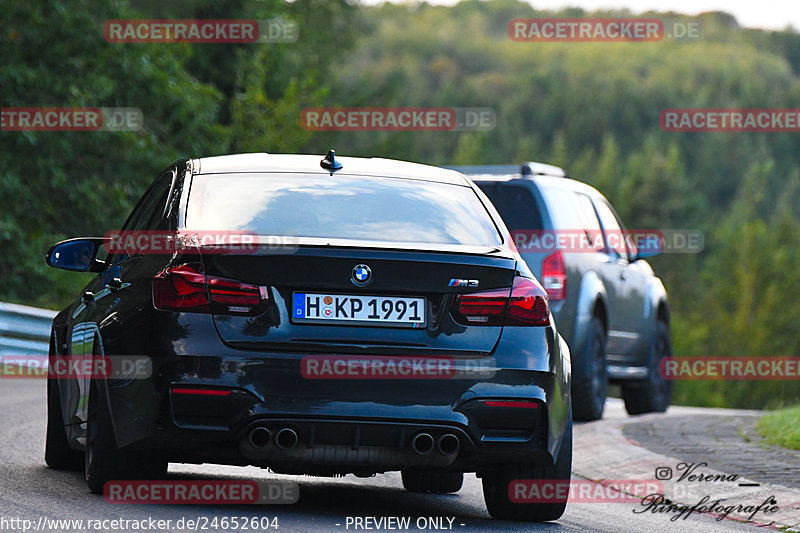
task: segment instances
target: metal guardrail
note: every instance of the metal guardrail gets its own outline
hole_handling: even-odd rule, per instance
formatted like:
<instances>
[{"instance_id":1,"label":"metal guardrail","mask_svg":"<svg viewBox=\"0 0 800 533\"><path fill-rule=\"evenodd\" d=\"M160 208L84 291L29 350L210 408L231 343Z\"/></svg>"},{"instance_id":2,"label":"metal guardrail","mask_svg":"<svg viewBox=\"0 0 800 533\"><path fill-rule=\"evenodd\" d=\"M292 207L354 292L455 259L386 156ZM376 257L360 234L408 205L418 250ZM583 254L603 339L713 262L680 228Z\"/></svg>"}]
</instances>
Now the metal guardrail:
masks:
<instances>
[{"instance_id":1,"label":"metal guardrail","mask_svg":"<svg viewBox=\"0 0 800 533\"><path fill-rule=\"evenodd\" d=\"M7 355L47 355L49 350L49 341L52 321L57 313L53 311L21 305L5 303L0 302L0 356Z\"/></svg>"}]
</instances>

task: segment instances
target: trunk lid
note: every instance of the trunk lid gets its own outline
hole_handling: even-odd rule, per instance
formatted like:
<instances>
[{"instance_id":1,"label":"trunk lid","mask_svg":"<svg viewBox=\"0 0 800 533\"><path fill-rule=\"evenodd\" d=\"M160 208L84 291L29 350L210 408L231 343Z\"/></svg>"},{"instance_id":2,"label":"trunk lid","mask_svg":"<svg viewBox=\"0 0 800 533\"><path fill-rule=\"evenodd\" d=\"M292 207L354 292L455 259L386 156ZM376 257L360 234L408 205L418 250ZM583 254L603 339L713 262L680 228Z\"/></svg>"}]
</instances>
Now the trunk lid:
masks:
<instances>
[{"instance_id":1,"label":"trunk lid","mask_svg":"<svg viewBox=\"0 0 800 533\"><path fill-rule=\"evenodd\" d=\"M349 353L362 355L485 356L493 350L501 334L502 326L462 325L453 321L449 311L455 294L508 287L513 283L516 261L508 251L501 248L482 248L462 247L465 252L439 250L359 248L339 246L301 246L289 251L261 250L254 253L203 254L205 275L235 280L248 284L265 287L270 301L265 311L258 316L245 316L215 312L213 317L220 338L231 346L262 351L318 353ZM387 298L424 299L424 322L414 325L392 323L305 322L295 317L295 303L304 298L322 298L330 296L337 314L351 314L356 304L344 298L354 296L368 306L373 297L380 303ZM358 265L367 266L372 278L368 284L360 286L353 282L354 270ZM318 312L309 308L308 313Z\"/></svg>"}]
</instances>

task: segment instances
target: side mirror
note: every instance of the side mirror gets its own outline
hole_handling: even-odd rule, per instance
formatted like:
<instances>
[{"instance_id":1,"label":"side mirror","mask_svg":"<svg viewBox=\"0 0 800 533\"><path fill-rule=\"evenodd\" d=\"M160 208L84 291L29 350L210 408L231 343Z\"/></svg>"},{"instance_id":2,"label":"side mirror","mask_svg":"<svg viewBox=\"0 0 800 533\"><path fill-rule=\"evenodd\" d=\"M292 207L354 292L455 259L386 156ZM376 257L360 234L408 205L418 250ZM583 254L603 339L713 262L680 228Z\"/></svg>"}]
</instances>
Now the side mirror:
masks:
<instances>
[{"instance_id":1,"label":"side mirror","mask_svg":"<svg viewBox=\"0 0 800 533\"><path fill-rule=\"evenodd\" d=\"M646 234L635 239L637 251L632 260L634 261L659 255L663 252L664 244L663 237L658 234L654 233L652 234Z\"/></svg>"},{"instance_id":2,"label":"side mirror","mask_svg":"<svg viewBox=\"0 0 800 533\"><path fill-rule=\"evenodd\" d=\"M106 238L77 238L60 242L56 244L50 249L46 255L46 261L49 266L70 271L85 272L100 272L106 267L105 262L95 259Z\"/></svg>"}]
</instances>

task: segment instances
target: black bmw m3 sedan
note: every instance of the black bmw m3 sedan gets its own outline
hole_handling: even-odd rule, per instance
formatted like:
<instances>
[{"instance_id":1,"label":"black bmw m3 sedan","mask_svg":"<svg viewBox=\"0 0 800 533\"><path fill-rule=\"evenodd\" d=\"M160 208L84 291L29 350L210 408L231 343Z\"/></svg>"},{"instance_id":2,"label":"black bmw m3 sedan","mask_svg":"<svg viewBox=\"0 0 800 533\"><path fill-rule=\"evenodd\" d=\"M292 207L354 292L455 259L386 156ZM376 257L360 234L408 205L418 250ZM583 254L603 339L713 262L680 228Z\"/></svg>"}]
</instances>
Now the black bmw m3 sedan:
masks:
<instances>
[{"instance_id":1,"label":"black bmw m3 sedan","mask_svg":"<svg viewBox=\"0 0 800 533\"><path fill-rule=\"evenodd\" d=\"M46 255L50 266L94 275L77 299L53 319L49 364L79 356L110 363L113 373L89 372L48 380L47 463L54 468L83 468L91 491L100 493L108 480L163 479L169 462L254 465L285 474L366 476L400 470L406 490L439 493L459 491L464 472L474 472L482 479L487 509L497 519L554 520L563 514L567 498L522 502L510 489L515 480L570 480L572 448L569 353L553 322L546 293L519 256L499 215L481 190L459 172L396 160L338 157L331 151L327 156L247 154L183 160L168 167L147 190L119 232L59 242Z\"/></svg>"}]
</instances>

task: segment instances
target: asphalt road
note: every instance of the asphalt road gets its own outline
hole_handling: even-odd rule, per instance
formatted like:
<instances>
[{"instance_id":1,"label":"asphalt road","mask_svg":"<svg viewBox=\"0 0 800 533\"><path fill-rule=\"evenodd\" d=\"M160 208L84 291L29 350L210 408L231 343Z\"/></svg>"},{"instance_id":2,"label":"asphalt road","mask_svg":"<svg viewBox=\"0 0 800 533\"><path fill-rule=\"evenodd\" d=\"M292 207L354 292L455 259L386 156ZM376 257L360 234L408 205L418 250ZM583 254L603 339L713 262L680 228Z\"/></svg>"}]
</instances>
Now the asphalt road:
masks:
<instances>
[{"instance_id":1,"label":"asphalt road","mask_svg":"<svg viewBox=\"0 0 800 533\"><path fill-rule=\"evenodd\" d=\"M290 481L300 483L300 500L292 505L209 506L171 505L123 505L107 503L103 498L89 493L81 474L49 470L43 462L45 427L45 384L43 380L0 380L0 531L23 531L28 519L30 530L49 531L115 531L113 523L106 523L103 528L88 529L87 520L145 520L149 518L172 521L171 531L181 531L176 525L180 519L208 519L209 531L235 531L210 527L214 517L277 517L278 531L289 532L365 531L347 525L348 517L410 517L410 531L436 530L429 524L442 523L445 530L468 531L592 531L596 532L757 531L762 529L728 520L717 521L712 517L697 514L673 523L665 514L634 514L635 504L570 503L564 516L558 522L543 524L497 521L490 519L483 502L480 481L472 475L466 476L464 487L456 495L421 495L408 493L403 490L399 474L394 473L361 480L352 476L336 479L274 475L260 469L216 466L170 464L170 479L238 479ZM47 522L54 520L84 520L83 527L62 523ZM617 403L610 408L609 416L622 416ZM578 430L576 440L582 438Z\"/></svg>"}]
</instances>

